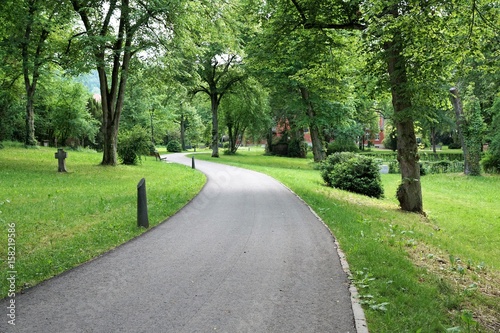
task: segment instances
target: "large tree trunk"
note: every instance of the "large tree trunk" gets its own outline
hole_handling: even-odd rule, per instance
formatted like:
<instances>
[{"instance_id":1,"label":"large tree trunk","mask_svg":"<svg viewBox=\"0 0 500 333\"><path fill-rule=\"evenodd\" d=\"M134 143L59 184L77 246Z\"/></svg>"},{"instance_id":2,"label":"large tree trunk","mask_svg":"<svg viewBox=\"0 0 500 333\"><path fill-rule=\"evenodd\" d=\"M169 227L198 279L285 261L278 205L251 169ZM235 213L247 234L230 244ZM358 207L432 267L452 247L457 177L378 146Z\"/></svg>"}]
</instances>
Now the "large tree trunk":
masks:
<instances>
[{"instance_id":1,"label":"large tree trunk","mask_svg":"<svg viewBox=\"0 0 500 333\"><path fill-rule=\"evenodd\" d=\"M436 154L436 128L435 126L431 126L430 131L431 138L432 144L433 153Z\"/></svg>"},{"instance_id":2,"label":"large tree trunk","mask_svg":"<svg viewBox=\"0 0 500 333\"><path fill-rule=\"evenodd\" d=\"M212 122L212 155L210 156L218 158L219 156L219 151L218 147L219 143L218 120L218 109L219 101L217 93L212 93L211 96L211 100Z\"/></svg>"},{"instance_id":3,"label":"large tree trunk","mask_svg":"<svg viewBox=\"0 0 500 333\"><path fill-rule=\"evenodd\" d=\"M112 96L108 90L107 76L104 67L98 67L98 72L100 84L102 113L103 120L102 124L103 136L103 156L101 164L104 165L109 165L113 166L117 164L117 137L118 131L116 127L115 129L113 115L114 105Z\"/></svg>"},{"instance_id":4,"label":"large tree trunk","mask_svg":"<svg viewBox=\"0 0 500 333\"><path fill-rule=\"evenodd\" d=\"M309 119L309 127L311 136L313 156L314 156L314 161L317 162L323 161L325 157L325 153L323 149L323 145L321 140L319 127L316 122L316 115L312 104L309 98L309 93L307 89L303 87L300 88L302 97L307 106L307 115Z\"/></svg>"},{"instance_id":5,"label":"large tree trunk","mask_svg":"<svg viewBox=\"0 0 500 333\"><path fill-rule=\"evenodd\" d=\"M397 191L397 198L400 204L402 210L413 212L423 213L423 205L420 178L420 171L418 149L414 128L414 123L411 115L405 114L411 107L411 101L408 89L405 60L402 54L401 36L396 34L392 41L385 44L385 49L387 53L388 71L390 79L392 97L392 101L395 113L395 120L398 136L397 141L398 161L400 165L402 181Z\"/></svg>"},{"instance_id":6,"label":"large tree trunk","mask_svg":"<svg viewBox=\"0 0 500 333\"><path fill-rule=\"evenodd\" d=\"M27 93L26 112L26 118L25 141L25 146L34 146L38 143L35 136L34 113L34 95L35 91L32 87L28 85L26 89Z\"/></svg>"}]
</instances>

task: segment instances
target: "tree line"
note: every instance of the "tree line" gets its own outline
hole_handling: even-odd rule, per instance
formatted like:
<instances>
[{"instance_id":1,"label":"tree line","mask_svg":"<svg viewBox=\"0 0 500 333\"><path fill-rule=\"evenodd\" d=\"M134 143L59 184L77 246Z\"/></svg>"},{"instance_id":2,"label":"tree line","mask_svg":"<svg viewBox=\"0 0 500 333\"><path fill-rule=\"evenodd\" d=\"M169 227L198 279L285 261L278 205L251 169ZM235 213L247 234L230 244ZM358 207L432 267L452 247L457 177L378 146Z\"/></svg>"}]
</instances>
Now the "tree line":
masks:
<instances>
[{"instance_id":1,"label":"tree line","mask_svg":"<svg viewBox=\"0 0 500 333\"><path fill-rule=\"evenodd\" d=\"M222 133L227 141L227 151L234 154L245 137L267 140L268 149L279 143L287 146L289 156L305 156L304 131L309 130L315 162L324 160L328 142L359 142L363 148L366 137L378 132L378 120L382 115L389 123L385 136L394 138L402 177L397 197L403 210L423 213L419 165L419 145L425 142L434 147L445 140L462 146L467 174L478 175L483 144L489 144L485 166L500 170L500 150L500 76L500 3L492 0L343 1L339 0L235 0L222 2L211 0L62 0L5 0L0 5L0 53L3 60L0 66L0 140L20 140L29 146L43 140L92 145L103 151L102 165L117 165L118 131L131 129L137 125L149 129L152 144L178 136L184 147L186 139L194 144L205 142L212 147L212 157L218 157ZM96 102L75 78L93 72L100 100Z\"/></svg>"}]
</instances>

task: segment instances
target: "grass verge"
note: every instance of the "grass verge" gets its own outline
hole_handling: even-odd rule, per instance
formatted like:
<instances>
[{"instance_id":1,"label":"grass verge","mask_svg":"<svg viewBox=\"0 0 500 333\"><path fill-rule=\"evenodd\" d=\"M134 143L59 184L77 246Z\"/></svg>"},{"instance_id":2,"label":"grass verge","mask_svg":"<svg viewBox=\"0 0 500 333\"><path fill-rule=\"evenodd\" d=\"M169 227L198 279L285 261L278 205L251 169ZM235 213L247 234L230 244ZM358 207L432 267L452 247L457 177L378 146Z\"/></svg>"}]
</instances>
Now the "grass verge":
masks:
<instances>
[{"instance_id":1,"label":"grass verge","mask_svg":"<svg viewBox=\"0 0 500 333\"><path fill-rule=\"evenodd\" d=\"M29 287L93 258L143 233L144 229L137 227L137 184L141 178L146 178L149 219L150 227L155 226L176 212L197 194L206 181L204 175L184 166L157 162L153 157L146 157L139 166L128 166L104 167L99 165L102 158L101 154L89 151L85 152L69 151L66 162L69 173L58 173L53 148L26 149L18 147L8 147L0 150L0 223L1 227L0 242L2 251L0 265L0 279L6 281L8 266L6 261L8 225L15 222L15 268L17 275L17 289ZM0 298L7 296L8 285L2 282Z\"/></svg>"},{"instance_id":2,"label":"grass verge","mask_svg":"<svg viewBox=\"0 0 500 333\"><path fill-rule=\"evenodd\" d=\"M223 155L217 160L207 155L196 155L196 158L234 165L266 173L284 183L308 203L332 230L347 258L365 310L370 332L498 332L500 328L500 246L500 206L495 204L500 186L500 176L466 177L456 174L429 175L422 178L424 202L428 217L403 212L399 210L394 196L400 177L396 175L382 175L386 198L378 200L326 187L322 183L321 177L310 160L263 156L262 151L256 150L231 156Z\"/></svg>"}]
</instances>

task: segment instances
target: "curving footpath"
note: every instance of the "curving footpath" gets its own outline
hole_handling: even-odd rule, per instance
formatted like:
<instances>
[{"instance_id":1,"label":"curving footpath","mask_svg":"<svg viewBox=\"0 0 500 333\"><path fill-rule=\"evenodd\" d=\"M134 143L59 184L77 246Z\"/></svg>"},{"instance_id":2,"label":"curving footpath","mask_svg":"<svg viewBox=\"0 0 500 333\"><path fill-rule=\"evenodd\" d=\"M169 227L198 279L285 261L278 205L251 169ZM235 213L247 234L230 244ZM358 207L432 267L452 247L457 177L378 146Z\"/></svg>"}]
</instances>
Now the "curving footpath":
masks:
<instances>
[{"instance_id":1,"label":"curving footpath","mask_svg":"<svg viewBox=\"0 0 500 333\"><path fill-rule=\"evenodd\" d=\"M260 173L214 163L196 160L196 168L208 176L207 184L196 198L173 217L141 236L94 260L47 281L16 296L16 327L7 324L7 298L0 302L3 314L0 324L0 332L58 333L95 332L176 332L334 332L366 332L361 312L351 302L350 284L342 267L334 238L322 223L300 199L277 181ZM191 166L191 160L180 154L168 155L169 160Z\"/></svg>"}]
</instances>

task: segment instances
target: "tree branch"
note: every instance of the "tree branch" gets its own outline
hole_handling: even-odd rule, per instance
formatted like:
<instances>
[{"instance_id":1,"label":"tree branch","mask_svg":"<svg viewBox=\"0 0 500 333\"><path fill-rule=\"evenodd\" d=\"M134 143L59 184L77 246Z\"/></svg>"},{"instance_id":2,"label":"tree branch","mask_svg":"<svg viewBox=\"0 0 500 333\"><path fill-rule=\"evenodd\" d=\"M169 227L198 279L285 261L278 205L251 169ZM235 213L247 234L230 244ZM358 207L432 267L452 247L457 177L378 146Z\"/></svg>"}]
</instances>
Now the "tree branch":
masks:
<instances>
[{"instance_id":1,"label":"tree branch","mask_svg":"<svg viewBox=\"0 0 500 333\"><path fill-rule=\"evenodd\" d=\"M291 0L294 6L301 18L301 23L304 29L335 29L340 30L338 29L349 30L363 30L367 28L366 25L362 24L355 20L344 23L330 23L315 21L311 21L307 18L306 13L303 7L301 7L297 0Z\"/></svg>"}]
</instances>

